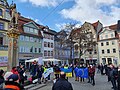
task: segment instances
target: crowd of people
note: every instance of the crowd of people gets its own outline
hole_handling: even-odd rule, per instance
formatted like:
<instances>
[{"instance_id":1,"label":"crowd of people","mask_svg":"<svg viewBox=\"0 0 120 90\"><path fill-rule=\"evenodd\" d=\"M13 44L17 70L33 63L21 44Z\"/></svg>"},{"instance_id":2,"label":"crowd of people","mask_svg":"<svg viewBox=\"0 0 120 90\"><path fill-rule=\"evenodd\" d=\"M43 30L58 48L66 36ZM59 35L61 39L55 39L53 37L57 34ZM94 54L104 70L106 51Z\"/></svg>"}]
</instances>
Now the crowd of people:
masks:
<instances>
[{"instance_id":1,"label":"crowd of people","mask_svg":"<svg viewBox=\"0 0 120 90\"><path fill-rule=\"evenodd\" d=\"M27 71L23 65L21 65L17 67L13 67L11 71L9 72L7 72L1 69L0 72L0 90L24 90L25 80L28 81L29 81L30 84L34 82L33 81L36 79L38 80L34 83L40 83L38 84L45 83L51 79L50 76L52 74L49 74L45 79L43 75L43 74L47 69L52 67L54 71L54 77L55 77L53 81L54 81L54 83L52 89L53 90L73 90L72 85L69 81L68 77L67 77L65 72L61 71L61 68L67 69L71 68L72 70L72 77L74 77L76 82L83 82L87 81L87 83L91 83L94 87L95 83L95 80L94 75L95 77L95 72L102 75L106 75L108 79L108 82L111 82L113 90L120 90L120 66L116 67L112 64L106 65L101 64L99 65L90 64L87 65L83 64L77 65L69 64L71 65L64 64L66 65L61 65L61 66L57 64L55 65L47 64L43 65L39 65L36 61L32 62L30 67ZM87 68L88 76L87 78L82 77L77 74L77 70L80 69L85 69L83 68ZM27 72L31 73L30 74L29 78L26 73ZM97 67L97 71L96 69Z\"/></svg>"},{"instance_id":2,"label":"crowd of people","mask_svg":"<svg viewBox=\"0 0 120 90\"><path fill-rule=\"evenodd\" d=\"M101 75L106 75L107 77L108 82L111 82L112 86L112 89L115 90L120 90L120 64L119 66L115 66L112 64L107 65L105 64L106 65L100 64L102 65L98 65L97 68L98 68L97 73L101 73Z\"/></svg>"}]
</instances>

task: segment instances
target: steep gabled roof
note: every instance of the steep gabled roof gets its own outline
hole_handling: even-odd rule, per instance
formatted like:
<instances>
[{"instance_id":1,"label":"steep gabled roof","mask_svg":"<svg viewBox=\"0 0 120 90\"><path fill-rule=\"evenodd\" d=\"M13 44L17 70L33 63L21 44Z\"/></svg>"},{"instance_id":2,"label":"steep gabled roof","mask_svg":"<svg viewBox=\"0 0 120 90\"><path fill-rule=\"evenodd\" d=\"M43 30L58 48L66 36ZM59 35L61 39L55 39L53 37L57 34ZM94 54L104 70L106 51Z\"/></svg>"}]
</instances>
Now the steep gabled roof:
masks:
<instances>
[{"instance_id":1,"label":"steep gabled roof","mask_svg":"<svg viewBox=\"0 0 120 90\"><path fill-rule=\"evenodd\" d=\"M107 26L112 30L117 30L117 24L113 24L115 25Z\"/></svg>"},{"instance_id":2,"label":"steep gabled roof","mask_svg":"<svg viewBox=\"0 0 120 90\"><path fill-rule=\"evenodd\" d=\"M40 27L40 25L38 26L38 24L36 24L37 23L32 20L27 18L26 18L22 16L20 16L18 20L18 29L21 34L27 34L29 33L25 33L23 29L23 25L28 23L31 22L35 23L37 26ZM42 35L40 31L38 31L38 35L29 34L33 36L42 37Z\"/></svg>"}]
</instances>

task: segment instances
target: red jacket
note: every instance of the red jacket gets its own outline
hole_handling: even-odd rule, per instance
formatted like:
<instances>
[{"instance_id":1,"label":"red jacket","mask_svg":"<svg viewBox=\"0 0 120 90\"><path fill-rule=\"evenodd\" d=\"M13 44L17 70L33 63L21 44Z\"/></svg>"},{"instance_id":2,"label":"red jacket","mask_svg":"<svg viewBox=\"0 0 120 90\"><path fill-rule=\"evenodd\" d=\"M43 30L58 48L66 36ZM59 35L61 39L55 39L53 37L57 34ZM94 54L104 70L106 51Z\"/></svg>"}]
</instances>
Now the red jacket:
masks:
<instances>
[{"instance_id":1,"label":"red jacket","mask_svg":"<svg viewBox=\"0 0 120 90\"><path fill-rule=\"evenodd\" d=\"M89 70L89 74L90 76L94 76L95 74L95 67L90 67Z\"/></svg>"}]
</instances>

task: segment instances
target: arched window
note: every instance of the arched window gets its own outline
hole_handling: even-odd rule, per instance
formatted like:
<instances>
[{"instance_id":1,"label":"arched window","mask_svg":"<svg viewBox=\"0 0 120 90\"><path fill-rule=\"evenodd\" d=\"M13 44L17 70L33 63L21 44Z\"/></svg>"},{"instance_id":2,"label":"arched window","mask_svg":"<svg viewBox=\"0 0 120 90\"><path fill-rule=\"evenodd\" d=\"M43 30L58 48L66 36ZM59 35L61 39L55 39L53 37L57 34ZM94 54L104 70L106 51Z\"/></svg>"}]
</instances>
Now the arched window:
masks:
<instances>
[{"instance_id":1,"label":"arched window","mask_svg":"<svg viewBox=\"0 0 120 90\"><path fill-rule=\"evenodd\" d=\"M0 9L0 16L2 16L2 9Z\"/></svg>"}]
</instances>

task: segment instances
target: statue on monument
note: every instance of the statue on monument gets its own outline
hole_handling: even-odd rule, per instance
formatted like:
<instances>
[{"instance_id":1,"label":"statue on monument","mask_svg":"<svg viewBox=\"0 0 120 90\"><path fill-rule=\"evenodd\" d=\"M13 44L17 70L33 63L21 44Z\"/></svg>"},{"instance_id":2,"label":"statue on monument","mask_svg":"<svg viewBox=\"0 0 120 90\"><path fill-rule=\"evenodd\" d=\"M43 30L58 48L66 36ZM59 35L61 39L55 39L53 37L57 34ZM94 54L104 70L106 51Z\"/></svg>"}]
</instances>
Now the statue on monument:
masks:
<instances>
[{"instance_id":1,"label":"statue on monument","mask_svg":"<svg viewBox=\"0 0 120 90\"><path fill-rule=\"evenodd\" d=\"M16 4L12 2L11 6L10 4L10 9L11 21L10 19L11 28L16 28L17 29L18 24L18 20L19 14L16 9Z\"/></svg>"}]
</instances>

